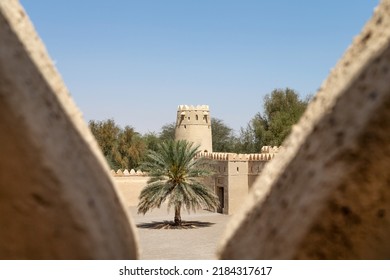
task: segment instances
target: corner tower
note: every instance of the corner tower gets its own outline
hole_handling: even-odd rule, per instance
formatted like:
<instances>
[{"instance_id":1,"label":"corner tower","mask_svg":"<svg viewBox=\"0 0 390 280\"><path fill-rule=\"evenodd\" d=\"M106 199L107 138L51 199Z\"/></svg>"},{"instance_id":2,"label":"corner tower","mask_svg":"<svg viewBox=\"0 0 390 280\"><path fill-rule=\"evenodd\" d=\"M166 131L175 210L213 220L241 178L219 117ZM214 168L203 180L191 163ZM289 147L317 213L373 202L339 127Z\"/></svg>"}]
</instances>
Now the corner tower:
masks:
<instances>
[{"instance_id":1,"label":"corner tower","mask_svg":"<svg viewBox=\"0 0 390 280\"><path fill-rule=\"evenodd\" d=\"M186 140L200 146L200 150L204 152L212 152L212 143L211 124L211 120L209 110L209 106L205 105L192 106L182 105L178 105L175 135L175 140Z\"/></svg>"}]
</instances>

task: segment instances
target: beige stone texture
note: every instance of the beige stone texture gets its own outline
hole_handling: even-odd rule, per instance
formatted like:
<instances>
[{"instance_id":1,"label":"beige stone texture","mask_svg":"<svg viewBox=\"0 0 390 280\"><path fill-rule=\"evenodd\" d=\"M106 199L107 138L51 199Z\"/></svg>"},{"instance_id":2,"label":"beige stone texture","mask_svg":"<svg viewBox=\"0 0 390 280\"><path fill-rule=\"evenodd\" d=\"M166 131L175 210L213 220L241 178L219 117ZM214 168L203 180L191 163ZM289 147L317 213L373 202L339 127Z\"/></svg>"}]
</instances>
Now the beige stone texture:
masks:
<instances>
[{"instance_id":1,"label":"beige stone texture","mask_svg":"<svg viewBox=\"0 0 390 280\"><path fill-rule=\"evenodd\" d=\"M268 162L268 160L266 161L252 160L248 162L248 189L251 189L254 185L257 179L264 168L266 163Z\"/></svg>"},{"instance_id":2,"label":"beige stone texture","mask_svg":"<svg viewBox=\"0 0 390 280\"><path fill-rule=\"evenodd\" d=\"M114 177L116 191L121 195L123 203L126 209L129 209L129 207L138 205L138 199L143 187L145 187L149 178L150 177L144 176L129 176L119 177Z\"/></svg>"},{"instance_id":3,"label":"beige stone texture","mask_svg":"<svg viewBox=\"0 0 390 280\"><path fill-rule=\"evenodd\" d=\"M175 140L186 140L195 143L196 145L200 145L199 150L207 152L212 152L212 145L211 122L209 107L206 105L191 106L185 105L180 105L178 108L177 114L175 134Z\"/></svg>"},{"instance_id":4,"label":"beige stone texture","mask_svg":"<svg viewBox=\"0 0 390 280\"><path fill-rule=\"evenodd\" d=\"M27 16L16 0L0 0L0 168L0 259L137 259L137 240L133 224L124 210L121 201L114 189L112 179L104 159L92 135L75 105Z\"/></svg>"},{"instance_id":5,"label":"beige stone texture","mask_svg":"<svg viewBox=\"0 0 390 280\"><path fill-rule=\"evenodd\" d=\"M225 188L225 195L227 195L227 199L225 201L225 205L224 214L233 214L237 212L242 206L242 202L247 198L249 186L248 183L248 161L228 161L228 174L226 178L227 182L227 188Z\"/></svg>"},{"instance_id":6,"label":"beige stone texture","mask_svg":"<svg viewBox=\"0 0 390 280\"><path fill-rule=\"evenodd\" d=\"M384 0L381 4L363 30L331 72L302 118L283 145L284 151L280 153L267 165L257 181L249 197L240 213L232 219L222 240L219 249L219 257L223 259L390 259L390 72L390 0Z\"/></svg>"},{"instance_id":7,"label":"beige stone texture","mask_svg":"<svg viewBox=\"0 0 390 280\"><path fill-rule=\"evenodd\" d=\"M216 152L210 153L201 152L196 156L206 158L210 160L215 172L212 178L205 181L206 185L210 186L215 192L219 198L221 207L217 210L220 213L231 215L239 211L242 205L242 203L247 197L249 191L252 187L256 179L264 168L265 164L273 158L279 147L275 147L273 150L263 149L261 154L246 154L226 153Z\"/></svg>"}]
</instances>

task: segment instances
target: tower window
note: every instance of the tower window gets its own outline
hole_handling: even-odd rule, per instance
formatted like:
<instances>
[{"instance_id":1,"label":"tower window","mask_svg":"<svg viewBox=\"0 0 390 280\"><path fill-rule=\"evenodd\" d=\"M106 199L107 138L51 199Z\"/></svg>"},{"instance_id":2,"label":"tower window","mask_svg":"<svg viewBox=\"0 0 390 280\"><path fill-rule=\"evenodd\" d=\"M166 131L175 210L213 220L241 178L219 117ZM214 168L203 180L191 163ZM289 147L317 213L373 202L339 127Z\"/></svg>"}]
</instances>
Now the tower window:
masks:
<instances>
[{"instance_id":1,"label":"tower window","mask_svg":"<svg viewBox=\"0 0 390 280\"><path fill-rule=\"evenodd\" d=\"M190 120L190 117L188 117L188 120Z\"/></svg>"},{"instance_id":2,"label":"tower window","mask_svg":"<svg viewBox=\"0 0 390 280\"><path fill-rule=\"evenodd\" d=\"M181 118L181 121L183 121L185 117L185 112L181 112L180 114Z\"/></svg>"},{"instance_id":3,"label":"tower window","mask_svg":"<svg viewBox=\"0 0 390 280\"><path fill-rule=\"evenodd\" d=\"M237 172L239 172L239 167L237 167Z\"/></svg>"},{"instance_id":4,"label":"tower window","mask_svg":"<svg viewBox=\"0 0 390 280\"><path fill-rule=\"evenodd\" d=\"M198 120L198 115L196 115L196 120Z\"/></svg>"},{"instance_id":5,"label":"tower window","mask_svg":"<svg viewBox=\"0 0 390 280\"><path fill-rule=\"evenodd\" d=\"M184 125L185 130L186 129L186 125Z\"/></svg>"}]
</instances>

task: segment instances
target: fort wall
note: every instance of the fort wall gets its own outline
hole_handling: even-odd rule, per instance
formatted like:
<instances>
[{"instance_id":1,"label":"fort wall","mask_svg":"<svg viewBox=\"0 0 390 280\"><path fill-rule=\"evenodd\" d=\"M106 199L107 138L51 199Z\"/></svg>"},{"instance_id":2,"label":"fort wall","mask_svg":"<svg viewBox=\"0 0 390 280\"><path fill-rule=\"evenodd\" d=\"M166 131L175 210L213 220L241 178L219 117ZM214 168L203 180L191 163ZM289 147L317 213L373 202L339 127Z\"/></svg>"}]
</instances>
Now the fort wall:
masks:
<instances>
[{"instance_id":1,"label":"fort wall","mask_svg":"<svg viewBox=\"0 0 390 280\"><path fill-rule=\"evenodd\" d=\"M206 184L213 189L219 198L221 207L218 212L231 215L237 212L246 198L250 189L268 161L272 159L279 150L279 147L269 147L267 146L262 148L263 153L259 154L212 153L199 152L198 156L210 159L213 163L215 173L212 177L204 179ZM116 183L115 188L122 197L125 207L136 206L138 203L138 198L144 186L146 186L149 176L140 170L124 170L118 169L117 171L111 170L113 176Z\"/></svg>"},{"instance_id":2,"label":"fort wall","mask_svg":"<svg viewBox=\"0 0 390 280\"><path fill-rule=\"evenodd\" d=\"M214 189L220 200L221 207L218 212L231 215L237 212L246 198L251 188L265 166L267 162L274 158L279 151L280 147L263 146L260 153L256 154L216 153L200 152L197 156L210 159L214 163L215 173L213 176L213 182L210 187Z\"/></svg>"},{"instance_id":3,"label":"fort wall","mask_svg":"<svg viewBox=\"0 0 390 280\"><path fill-rule=\"evenodd\" d=\"M146 186L149 176L135 175L133 176L114 176L115 187L118 193L121 195L123 203L126 209L131 206L138 206L139 196L142 190Z\"/></svg>"}]
</instances>

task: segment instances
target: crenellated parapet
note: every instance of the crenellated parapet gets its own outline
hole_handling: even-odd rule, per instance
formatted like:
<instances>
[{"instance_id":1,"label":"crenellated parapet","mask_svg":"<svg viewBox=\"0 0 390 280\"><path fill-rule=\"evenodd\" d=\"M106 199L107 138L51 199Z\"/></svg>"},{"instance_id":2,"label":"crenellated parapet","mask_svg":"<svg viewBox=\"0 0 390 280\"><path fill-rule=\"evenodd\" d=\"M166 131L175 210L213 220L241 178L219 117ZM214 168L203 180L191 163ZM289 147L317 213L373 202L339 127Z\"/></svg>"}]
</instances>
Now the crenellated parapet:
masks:
<instances>
[{"instance_id":1,"label":"crenellated parapet","mask_svg":"<svg viewBox=\"0 0 390 280\"><path fill-rule=\"evenodd\" d=\"M201 152L196 156L198 157L202 157L207 158L212 160L223 161L268 161L274 158L281 148L280 146L273 146L275 147L269 146L263 146L261 149L261 153L245 154L230 153L206 152Z\"/></svg>"},{"instance_id":2,"label":"crenellated parapet","mask_svg":"<svg viewBox=\"0 0 390 280\"><path fill-rule=\"evenodd\" d=\"M191 105L179 105L178 108L178 110L183 111L209 111L209 106L207 105L199 105L195 106Z\"/></svg>"},{"instance_id":3,"label":"crenellated parapet","mask_svg":"<svg viewBox=\"0 0 390 280\"><path fill-rule=\"evenodd\" d=\"M261 148L261 152L262 154L265 153L270 153L274 154L279 152L280 149L282 149L282 146L264 146Z\"/></svg>"},{"instance_id":4,"label":"crenellated parapet","mask_svg":"<svg viewBox=\"0 0 390 280\"><path fill-rule=\"evenodd\" d=\"M281 147L273 146L275 147L267 146L262 146L261 153L245 154L214 152L199 152L195 158L200 158L200 157L209 159L215 161L223 161L230 162L228 161L243 162L265 162L269 161L274 158L276 154L280 151ZM112 169L110 172L114 177L139 176L147 176L147 173L140 170L131 169L130 171L127 169L119 169L116 171Z\"/></svg>"},{"instance_id":5,"label":"crenellated parapet","mask_svg":"<svg viewBox=\"0 0 390 280\"><path fill-rule=\"evenodd\" d=\"M129 176L144 176L148 175L144 172L140 170L135 171L137 170L132 169L129 171L128 169L124 169L123 171L120 169L119 169L116 171L112 169L111 172L112 175L116 177Z\"/></svg>"}]
</instances>

